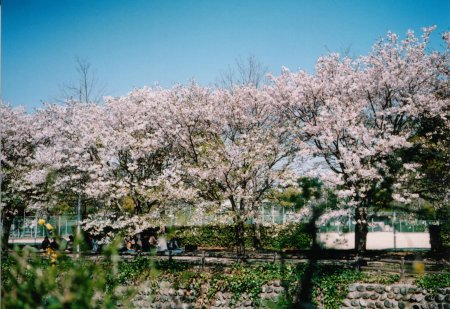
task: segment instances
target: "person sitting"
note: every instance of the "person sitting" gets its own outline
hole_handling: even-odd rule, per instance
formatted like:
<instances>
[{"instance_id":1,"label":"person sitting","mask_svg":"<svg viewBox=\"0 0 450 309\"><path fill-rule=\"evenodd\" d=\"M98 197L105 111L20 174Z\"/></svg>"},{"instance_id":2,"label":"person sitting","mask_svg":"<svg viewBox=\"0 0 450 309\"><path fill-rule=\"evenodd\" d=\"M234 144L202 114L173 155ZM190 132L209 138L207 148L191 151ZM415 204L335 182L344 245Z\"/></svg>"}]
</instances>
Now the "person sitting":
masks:
<instances>
[{"instance_id":1,"label":"person sitting","mask_svg":"<svg viewBox=\"0 0 450 309\"><path fill-rule=\"evenodd\" d=\"M168 249L170 250L174 250L179 249L179 245L177 239L173 238L168 242Z\"/></svg>"},{"instance_id":2,"label":"person sitting","mask_svg":"<svg viewBox=\"0 0 450 309\"><path fill-rule=\"evenodd\" d=\"M67 242L66 250L64 251L71 252L73 251L73 247L74 239L73 235L69 235L69 240Z\"/></svg>"},{"instance_id":3,"label":"person sitting","mask_svg":"<svg viewBox=\"0 0 450 309\"><path fill-rule=\"evenodd\" d=\"M91 253L95 254L99 253L99 247L97 239L93 238L92 237L91 244Z\"/></svg>"},{"instance_id":4,"label":"person sitting","mask_svg":"<svg viewBox=\"0 0 450 309\"><path fill-rule=\"evenodd\" d=\"M162 234L158 237L157 242L157 252L166 252L168 250L166 238L165 238L164 234Z\"/></svg>"},{"instance_id":5,"label":"person sitting","mask_svg":"<svg viewBox=\"0 0 450 309\"><path fill-rule=\"evenodd\" d=\"M138 239L137 241L136 237L133 237L131 241L132 249L136 252L140 252L141 248L141 247L138 243Z\"/></svg>"},{"instance_id":6,"label":"person sitting","mask_svg":"<svg viewBox=\"0 0 450 309\"><path fill-rule=\"evenodd\" d=\"M46 249L50 247L50 242L48 237L46 236L42 242L41 247L41 249L45 251Z\"/></svg>"},{"instance_id":7,"label":"person sitting","mask_svg":"<svg viewBox=\"0 0 450 309\"><path fill-rule=\"evenodd\" d=\"M126 243L126 253L134 253L136 252L134 248L133 247L132 241L131 240L127 240Z\"/></svg>"},{"instance_id":8,"label":"person sitting","mask_svg":"<svg viewBox=\"0 0 450 309\"><path fill-rule=\"evenodd\" d=\"M176 238L172 238L169 242L168 244L168 248L170 252L170 254L175 255L180 254L184 251L183 250L180 246L178 240Z\"/></svg>"},{"instance_id":9,"label":"person sitting","mask_svg":"<svg viewBox=\"0 0 450 309\"><path fill-rule=\"evenodd\" d=\"M58 250L59 246L56 240L56 238L52 238L52 241L50 243L50 248L53 250Z\"/></svg>"}]
</instances>

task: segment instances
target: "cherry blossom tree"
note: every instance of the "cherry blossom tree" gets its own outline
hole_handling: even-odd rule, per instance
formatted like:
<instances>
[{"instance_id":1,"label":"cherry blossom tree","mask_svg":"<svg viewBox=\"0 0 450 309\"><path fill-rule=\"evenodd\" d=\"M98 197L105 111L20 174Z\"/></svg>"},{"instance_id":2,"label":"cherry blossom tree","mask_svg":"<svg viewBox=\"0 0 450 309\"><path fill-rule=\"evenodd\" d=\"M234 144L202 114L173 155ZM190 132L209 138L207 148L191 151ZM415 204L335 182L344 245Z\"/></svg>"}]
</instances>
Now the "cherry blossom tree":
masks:
<instances>
[{"instance_id":1,"label":"cherry blossom tree","mask_svg":"<svg viewBox=\"0 0 450 309\"><path fill-rule=\"evenodd\" d=\"M145 88L136 90L125 96L117 98L107 98L104 106L69 101L66 105L48 105L37 113L39 130L36 134L42 141L37 149L35 163L45 167L53 174L52 191L82 197L84 206L88 203L94 205L95 212L91 219L102 226L109 226L104 222L117 223L121 225L111 229L116 231L128 225L134 225L133 234L138 233L161 220L161 215L164 211L163 205L166 205L175 194L170 193L170 186L172 178L173 161L170 152L170 145L162 137L157 125L160 111L157 107L167 99L167 90ZM102 234L102 229L92 229L95 233ZM105 224L99 224L102 219Z\"/></svg>"},{"instance_id":2,"label":"cherry blossom tree","mask_svg":"<svg viewBox=\"0 0 450 309\"><path fill-rule=\"evenodd\" d=\"M23 108L16 108L0 103L0 111L1 119L0 123L1 145L1 154L0 152L1 166L0 178L1 186L1 204L2 248L6 250L8 242L11 226L14 218L19 212L23 212L29 205L33 203L32 196L38 194L34 184L41 184L45 182L46 174L40 170L33 170L32 160L35 148L35 144L33 124L33 116L26 114Z\"/></svg>"},{"instance_id":3,"label":"cherry blossom tree","mask_svg":"<svg viewBox=\"0 0 450 309\"><path fill-rule=\"evenodd\" d=\"M190 87L179 87L174 89L168 108L168 115L161 125L168 139L173 141L175 153L180 163L178 173L185 187L191 188L198 205L220 212L227 212L231 217L236 228L237 250L238 256L245 256L244 235L245 222L250 219L256 220L262 203L272 188L285 180L291 179L290 166L297 146L292 142L290 130L282 124L271 98L264 89L259 90L254 86L235 87L232 91L220 90L212 92L193 83Z\"/></svg>"},{"instance_id":4,"label":"cherry blossom tree","mask_svg":"<svg viewBox=\"0 0 450 309\"><path fill-rule=\"evenodd\" d=\"M407 148L412 145L410 138L414 132L412 124L413 120L422 115L443 117L449 105L449 98L438 95L448 85L448 69L449 63L448 52L427 52L429 37L434 28L426 28L421 38L417 38L411 30L403 41L399 41L398 36L390 32L386 38L375 44L370 54L356 59L345 58L341 59L337 53L318 59L314 75L303 71L292 73L286 69L281 76L274 79L272 91L273 98L292 125L298 137L297 141L302 148L310 150L310 155L323 158L331 172L321 175L324 179L336 185L339 189L340 197L348 200L347 204L353 207L356 221L355 241L357 253L365 253L368 228L367 218L370 207L374 206L376 194L386 181L391 181L394 191L392 195L395 200L406 203L414 196L402 189L402 174L394 174L389 164L389 160L401 160L393 155L397 150ZM415 169L412 164L404 164L404 170Z\"/></svg>"}]
</instances>

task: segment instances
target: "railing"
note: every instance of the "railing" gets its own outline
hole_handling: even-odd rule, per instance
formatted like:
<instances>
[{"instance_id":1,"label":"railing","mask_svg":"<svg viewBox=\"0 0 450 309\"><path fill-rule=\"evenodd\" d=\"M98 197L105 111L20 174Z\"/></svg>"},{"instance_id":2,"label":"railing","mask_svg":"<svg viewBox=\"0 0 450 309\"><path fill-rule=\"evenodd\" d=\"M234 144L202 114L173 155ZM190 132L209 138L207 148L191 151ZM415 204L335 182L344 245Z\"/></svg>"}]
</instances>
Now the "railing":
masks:
<instances>
[{"instance_id":1,"label":"railing","mask_svg":"<svg viewBox=\"0 0 450 309\"><path fill-rule=\"evenodd\" d=\"M383 272L399 274L402 279L404 276L431 273L429 274L435 273L450 272L450 266L447 262L423 261L417 261L405 260L402 256L399 260L393 259L381 259L376 261L369 259L364 259L366 266L361 266L361 270L379 273Z\"/></svg>"}]
</instances>

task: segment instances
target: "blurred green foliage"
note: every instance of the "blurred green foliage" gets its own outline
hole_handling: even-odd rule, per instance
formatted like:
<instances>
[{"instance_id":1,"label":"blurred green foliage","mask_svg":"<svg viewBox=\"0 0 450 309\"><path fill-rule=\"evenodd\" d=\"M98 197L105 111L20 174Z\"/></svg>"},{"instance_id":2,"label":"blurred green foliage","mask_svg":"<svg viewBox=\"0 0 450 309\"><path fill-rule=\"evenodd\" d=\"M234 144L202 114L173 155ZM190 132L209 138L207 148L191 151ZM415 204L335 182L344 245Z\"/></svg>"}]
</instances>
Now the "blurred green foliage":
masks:
<instances>
[{"instance_id":1,"label":"blurred green foliage","mask_svg":"<svg viewBox=\"0 0 450 309\"><path fill-rule=\"evenodd\" d=\"M96 262L85 258L71 258L58 251L43 255L35 252L33 248L26 248L20 251L17 250L2 258L2 288L1 308L116 308L119 303L125 308L130 307L129 301L132 295L132 291L128 289L117 291L119 281L115 279L118 272L118 259L116 247L117 243L104 249L104 260Z\"/></svg>"},{"instance_id":2,"label":"blurred green foliage","mask_svg":"<svg viewBox=\"0 0 450 309\"><path fill-rule=\"evenodd\" d=\"M195 245L201 247L222 247L229 248L235 245L236 241L236 232L233 226L221 225L210 225L206 226L187 226L174 228L170 236L178 238L183 246L190 245ZM305 249L309 248L312 240L310 234L307 233L306 224L291 224L283 226L260 226L261 241L263 248L272 250L293 249ZM247 247L251 247L253 243L253 230L250 225L245 227L245 243Z\"/></svg>"}]
</instances>

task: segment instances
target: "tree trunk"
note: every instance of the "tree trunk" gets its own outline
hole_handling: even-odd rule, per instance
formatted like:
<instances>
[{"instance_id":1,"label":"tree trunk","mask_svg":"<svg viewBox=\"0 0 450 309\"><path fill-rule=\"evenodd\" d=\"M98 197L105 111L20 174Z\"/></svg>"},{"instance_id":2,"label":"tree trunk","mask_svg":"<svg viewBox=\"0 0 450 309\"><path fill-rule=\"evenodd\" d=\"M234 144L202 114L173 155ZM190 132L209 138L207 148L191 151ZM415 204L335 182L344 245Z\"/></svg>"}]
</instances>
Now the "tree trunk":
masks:
<instances>
[{"instance_id":1,"label":"tree trunk","mask_svg":"<svg viewBox=\"0 0 450 309\"><path fill-rule=\"evenodd\" d=\"M368 232L367 207L365 206L358 206L355 211L355 219L356 223L355 228L355 249L358 256L362 256L366 253L367 237Z\"/></svg>"},{"instance_id":2,"label":"tree trunk","mask_svg":"<svg viewBox=\"0 0 450 309\"><path fill-rule=\"evenodd\" d=\"M428 226L429 231L431 252L435 254L441 252L443 247L443 244L440 232L440 225L429 224L431 225Z\"/></svg>"},{"instance_id":3,"label":"tree trunk","mask_svg":"<svg viewBox=\"0 0 450 309\"><path fill-rule=\"evenodd\" d=\"M319 209L318 207L313 207L312 211L312 215L307 227L307 230L311 237L312 238L312 242L310 251L312 255L317 255L321 249L317 241L317 238L319 234L319 230L316 224L317 219L323 214L323 209Z\"/></svg>"},{"instance_id":4,"label":"tree trunk","mask_svg":"<svg viewBox=\"0 0 450 309\"><path fill-rule=\"evenodd\" d=\"M253 247L256 249L261 249L262 247L261 237L261 233L260 224L254 222L252 223L253 235Z\"/></svg>"},{"instance_id":5,"label":"tree trunk","mask_svg":"<svg viewBox=\"0 0 450 309\"><path fill-rule=\"evenodd\" d=\"M1 245L2 251L6 252L8 249L8 243L12 224L14 217L14 216L9 214L4 210L5 213L2 216L2 224Z\"/></svg>"},{"instance_id":6,"label":"tree trunk","mask_svg":"<svg viewBox=\"0 0 450 309\"><path fill-rule=\"evenodd\" d=\"M244 224L245 223L240 220L238 220L236 224L236 235L237 255L237 259L240 260L245 259L245 242L244 235L245 229Z\"/></svg>"}]
</instances>

